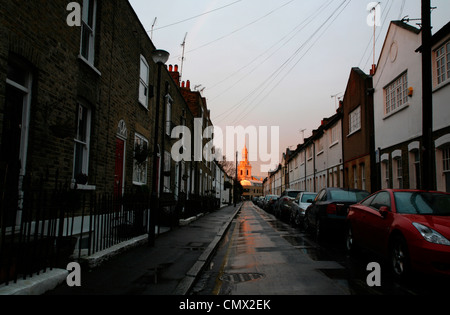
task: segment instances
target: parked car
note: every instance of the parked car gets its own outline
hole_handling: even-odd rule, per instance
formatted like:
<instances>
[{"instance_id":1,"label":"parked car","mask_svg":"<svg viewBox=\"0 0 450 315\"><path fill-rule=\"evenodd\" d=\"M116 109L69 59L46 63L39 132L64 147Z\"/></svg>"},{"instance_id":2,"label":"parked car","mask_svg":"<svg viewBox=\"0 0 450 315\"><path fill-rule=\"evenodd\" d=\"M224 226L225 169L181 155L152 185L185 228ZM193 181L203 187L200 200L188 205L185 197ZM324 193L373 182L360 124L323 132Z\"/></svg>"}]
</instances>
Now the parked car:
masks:
<instances>
[{"instance_id":1,"label":"parked car","mask_svg":"<svg viewBox=\"0 0 450 315\"><path fill-rule=\"evenodd\" d=\"M274 214L281 219L285 220L289 220L290 216L290 204L289 206L290 201L295 199L295 197L302 191L290 189L286 189L281 195L275 206Z\"/></svg>"},{"instance_id":2,"label":"parked car","mask_svg":"<svg viewBox=\"0 0 450 315\"><path fill-rule=\"evenodd\" d=\"M351 251L357 246L365 247L380 254L388 259L394 273L398 277L404 277L414 270L430 273L450 275L450 194L446 193L415 190L397 190L388 189L377 192L361 202L350 207L348 217L348 227L346 241L347 250Z\"/></svg>"},{"instance_id":3,"label":"parked car","mask_svg":"<svg viewBox=\"0 0 450 315\"><path fill-rule=\"evenodd\" d=\"M290 223L296 226L303 226L304 216L305 216L305 212L309 205L311 205L313 200L317 197L317 193L313 192L302 192L297 195L297 197L291 202L290 215Z\"/></svg>"},{"instance_id":4,"label":"parked car","mask_svg":"<svg viewBox=\"0 0 450 315\"><path fill-rule=\"evenodd\" d=\"M316 237L320 238L325 231L333 230L336 232L345 231L347 214L349 206L358 202L366 198L369 194L368 191L355 189L333 188L324 188L319 191L315 199L305 212L304 226L306 231L315 231Z\"/></svg>"},{"instance_id":5,"label":"parked car","mask_svg":"<svg viewBox=\"0 0 450 315\"><path fill-rule=\"evenodd\" d=\"M263 206L263 209L268 212L271 213L273 213L273 208L274 204L278 201L279 197L278 195L267 195L266 194L265 199Z\"/></svg>"}]
</instances>

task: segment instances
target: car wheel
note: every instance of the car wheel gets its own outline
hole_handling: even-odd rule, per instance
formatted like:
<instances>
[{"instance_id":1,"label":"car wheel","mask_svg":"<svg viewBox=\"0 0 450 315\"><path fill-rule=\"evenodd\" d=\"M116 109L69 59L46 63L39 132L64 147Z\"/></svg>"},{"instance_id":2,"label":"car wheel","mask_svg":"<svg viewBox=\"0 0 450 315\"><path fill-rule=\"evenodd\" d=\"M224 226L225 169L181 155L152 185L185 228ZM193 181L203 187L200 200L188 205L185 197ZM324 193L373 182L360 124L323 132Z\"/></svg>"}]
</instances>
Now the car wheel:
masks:
<instances>
[{"instance_id":1,"label":"car wheel","mask_svg":"<svg viewBox=\"0 0 450 315\"><path fill-rule=\"evenodd\" d=\"M404 279L409 274L410 270L410 260L406 240L401 236L396 236L392 241L390 248L390 259L392 270L394 274L397 278Z\"/></svg>"}]
</instances>

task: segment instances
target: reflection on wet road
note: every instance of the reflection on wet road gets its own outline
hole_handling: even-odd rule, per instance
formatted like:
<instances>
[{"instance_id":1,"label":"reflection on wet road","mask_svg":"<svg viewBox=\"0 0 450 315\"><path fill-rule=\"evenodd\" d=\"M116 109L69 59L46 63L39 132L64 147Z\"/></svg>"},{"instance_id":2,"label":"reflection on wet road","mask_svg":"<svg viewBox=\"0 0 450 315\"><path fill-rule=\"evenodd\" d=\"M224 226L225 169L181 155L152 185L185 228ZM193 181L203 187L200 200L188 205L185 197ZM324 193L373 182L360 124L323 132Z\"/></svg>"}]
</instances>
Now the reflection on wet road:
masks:
<instances>
[{"instance_id":1,"label":"reflection on wet road","mask_svg":"<svg viewBox=\"0 0 450 315\"><path fill-rule=\"evenodd\" d=\"M322 271L326 270L339 270L344 268L338 262L316 259L319 255L315 253L309 256L310 250L315 247L304 239L295 237L292 232L284 229L284 225L278 226L278 221L272 216L266 213L251 203L247 202L243 206L241 211L230 229L228 238L221 249L213 264L221 267L217 270L219 275L214 282L213 293L218 294L249 295L261 295L334 294L349 294L348 289L340 283L329 277Z\"/></svg>"},{"instance_id":2,"label":"reflection on wet road","mask_svg":"<svg viewBox=\"0 0 450 315\"><path fill-rule=\"evenodd\" d=\"M343 239L336 237L317 242L314 237L279 220L271 214L267 213L250 202L246 202L235 219L211 263L209 269L205 271L191 294L204 295L314 295L379 294L399 295L450 294L450 289L445 279L433 279L419 275L407 282L399 284L391 277L385 262L369 253L362 253L357 256L350 256L345 252ZM368 274L367 267L370 262L379 262L381 266L381 287L368 287L366 280Z\"/></svg>"}]
</instances>

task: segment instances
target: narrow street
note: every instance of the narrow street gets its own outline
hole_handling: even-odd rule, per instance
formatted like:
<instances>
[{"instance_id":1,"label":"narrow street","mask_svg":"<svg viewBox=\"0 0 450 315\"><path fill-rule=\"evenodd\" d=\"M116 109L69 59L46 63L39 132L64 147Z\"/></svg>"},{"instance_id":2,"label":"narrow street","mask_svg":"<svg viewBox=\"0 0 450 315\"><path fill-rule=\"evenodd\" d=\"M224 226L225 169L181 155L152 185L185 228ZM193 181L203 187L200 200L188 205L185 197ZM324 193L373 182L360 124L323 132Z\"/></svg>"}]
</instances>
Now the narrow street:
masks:
<instances>
[{"instance_id":1,"label":"narrow street","mask_svg":"<svg viewBox=\"0 0 450 315\"><path fill-rule=\"evenodd\" d=\"M434 295L450 294L450 289L446 284L445 279L432 279L423 275L418 275L405 283L399 283L392 278L384 261L370 253L363 252L355 256L348 256L344 249L343 242L340 238L329 238L317 243L312 236L279 220L250 202L246 202L230 228L215 256L211 261L209 270L205 270L191 293L197 295L342 295ZM370 272L366 268L370 262L378 262L381 267L381 287L370 287L366 280Z\"/></svg>"}]
</instances>

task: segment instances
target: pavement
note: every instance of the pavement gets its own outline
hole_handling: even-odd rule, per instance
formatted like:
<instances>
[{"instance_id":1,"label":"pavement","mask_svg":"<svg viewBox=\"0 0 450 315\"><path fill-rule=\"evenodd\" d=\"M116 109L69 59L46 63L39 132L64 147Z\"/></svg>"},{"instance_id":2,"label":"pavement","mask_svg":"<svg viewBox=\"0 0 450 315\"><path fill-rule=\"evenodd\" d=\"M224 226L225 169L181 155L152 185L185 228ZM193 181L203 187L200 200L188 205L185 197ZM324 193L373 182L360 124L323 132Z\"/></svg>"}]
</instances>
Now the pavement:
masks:
<instances>
[{"instance_id":1,"label":"pavement","mask_svg":"<svg viewBox=\"0 0 450 315\"><path fill-rule=\"evenodd\" d=\"M154 247L149 246L145 235L106 251L84 259L81 264L81 285L70 287L65 281L70 272L66 270L55 269L8 286L0 287L0 295L188 295L195 283L200 273L206 268L233 220L240 210L242 203L235 206L231 205L186 221L184 225L157 236Z\"/></svg>"}]
</instances>

